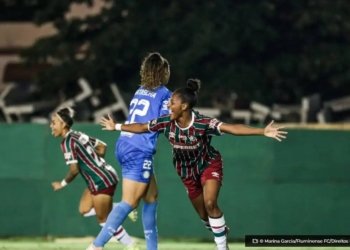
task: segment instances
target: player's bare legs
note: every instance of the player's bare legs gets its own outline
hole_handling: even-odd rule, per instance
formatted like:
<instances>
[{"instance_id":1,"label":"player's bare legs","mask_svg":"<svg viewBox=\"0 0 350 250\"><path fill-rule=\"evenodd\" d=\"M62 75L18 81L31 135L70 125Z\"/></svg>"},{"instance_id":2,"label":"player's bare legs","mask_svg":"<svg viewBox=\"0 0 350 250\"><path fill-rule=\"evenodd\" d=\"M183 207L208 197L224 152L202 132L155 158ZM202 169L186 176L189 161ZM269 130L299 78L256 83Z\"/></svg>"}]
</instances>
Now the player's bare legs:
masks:
<instances>
[{"instance_id":1,"label":"player's bare legs","mask_svg":"<svg viewBox=\"0 0 350 250\"><path fill-rule=\"evenodd\" d=\"M221 185L217 180L213 179L210 179L205 181L203 188L203 193L204 205L209 217L216 218L221 216L222 212L218 206L217 201Z\"/></svg>"},{"instance_id":2,"label":"player's bare legs","mask_svg":"<svg viewBox=\"0 0 350 250\"><path fill-rule=\"evenodd\" d=\"M89 216L87 215L93 208L93 201L91 193L89 189L87 188L85 188L81 197L79 205L79 213L84 216ZM94 214L95 216L95 213Z\"/></svg>"},{"instance_id":3,"label":"player's bare legs","mask_svg":"<svg viewBox=\"0 0 350 250\"><path fill-rule=\"evenodd\" d=\"M146 193L144 195L143 200L148 203L152 203L157 201L158 195L158 190L156 180L154 175L152 175L151 180L147 189Z\"/></svg>"},{"instance_id":4,"label":"player's bare legs","mask_svg":"<svg viewBox=\"0 0 350 250\"><path fill-rule=\"evenodd\" d=\"M123 179L122 201L127 203L134 209L138 206L139 202L146 192L149 184L147 183L139 182L132 180L124 178Z\"/></svg>"},{"instance_id":5,"label":"player's bare legs","mask_svg":"<svg viewBox=\"0 0 350 250\"><path fill-rule=\"evenodd\" d=\"M222 212L218 206L217 201L221 185L221 183L214 179L210 179L205 181L203 188L203 194L204 204L207 212L209 216L209 221L212 231L214 235L214 239L218 250L228 250L227 239L227 232L225 220Z\"/></svg>"},{"instance_id":6,"label":"player's bare legs","mask_svg":"<svg viewBox=\"0 0 350 250\"><path fill-rule=\"evenodd\" d=\"M191 202L196 211L202 220L207 220L208 216L204 203L204 201L203 194L201 194L195 198L191 200Z\"/></svg>"},{"instance_id":7,"label":"player's bare legs","mask_svg":"<svg viewBox=\"0 0 350 250\"><path fill-rule=\"evenodd\" d=\"M211 231L211 227L209 223L208 214L205 207L204 202L203 193L193 199L191 199L191 202L194 208L201 219L204 225L207 229Z\"/></svg>"},{"instance_id":8,"label":"player's bare legs","mask_svg":"<svg viewBox=\"0 0 350 250\"><path fill-rule=\"evenodd\" d=\"M102 229L100 233L94 241L94 245L99 247L103 246L109 239L111 233L115 232L115 228L121 225L129 213L137 207L142 197L145 201L143 209L143 221L145 237L147 245L147 249L157 250L157 238L156 215L157 201L156 203L157 193L157 189L155 179L153 175L151 177L150 183L138 182L124 177L122 183L123 187L122 192L122 200L117 206L113 208L107 219L106 223L107 225Z\"/></svg>"},{"instance_id":9,"label":"player's bare legs","mask_svg":"<svg viewBox=\"0 0 350 250\"><path fill-rule=\"evenodd\" d=\"M100 226L103 226L112 207L113 198L109 195L103 194L92 195L89 189L85 189L80 200L79 209L80 213L86 216L86 214L90 213L96 215L96 217ZM121 225L116 231L113 237L118 241L127 246L132 245L132 239Z\"/></svg>"},{"instance_id":10,"label":"player's bare legs","mask_svg":"<svg viewBox=\"0 0 350 250\"><path fill-rule=\"evenodd\" d=\"M99 223L104 223L106 220L108 215L112 208L112 197L109 195L103 194L99 194L97 195L92 195L93 204L96 212L96 216Z\"/></svg>"},{"instance_id":11,"label":"player's bare legs","mask_svg":"<svg viewBox=\"0 0 350 250\"><path fill-rule=\"evenodd\" d=\"M148 249L156 250L158 247L158 231L156 221L157 201L158 191L155 177L153 174L151 177L150 183L146 184L141 182L138 182L127 179L123 179L123 189L122 200L130 205L134 209L137 207L142 197L144 201L142 212L142 219L147 248Z\"/></svg>"}]
</instances>

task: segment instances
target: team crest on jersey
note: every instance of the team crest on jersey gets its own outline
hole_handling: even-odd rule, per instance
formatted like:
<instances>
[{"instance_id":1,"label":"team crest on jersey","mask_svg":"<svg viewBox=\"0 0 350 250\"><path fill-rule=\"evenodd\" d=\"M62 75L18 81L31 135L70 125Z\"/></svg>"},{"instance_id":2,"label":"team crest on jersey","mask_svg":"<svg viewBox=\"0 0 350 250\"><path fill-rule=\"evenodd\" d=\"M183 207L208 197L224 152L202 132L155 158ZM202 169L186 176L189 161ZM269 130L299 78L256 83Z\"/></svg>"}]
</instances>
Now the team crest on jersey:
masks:
<instances>
[{"instance_id":1,"label":"team crest on jersey","mask_svg":"<svg viewBox=\"0 0 350 250\"><path fill-rule=\"evenodd\" d=\"M68 160L72 158L72 154L69 152L65 153L64 152L64 157L67 161Z\"/></svg>"},{"instance_id":2,"label":"team crest on jersey","mask_svg":"<svg viewBox=\"0 0 350 250\"><path fill-rule=\"evenodd\" d=\"M196 142L197 140L195 136L189 136L188 138L190 142Z\"/></svg>"},{"instance_id":3,"label":"team crest on jersey","mask_svg":"<svg viewBox=\"0 0 350 250\"><path fill-rule=\"evenodd\" d=\"M211 129L215 129L217 125L219 122L216 118L214 118L210 120L209 127Z\"/></svg>"}]
</instances>

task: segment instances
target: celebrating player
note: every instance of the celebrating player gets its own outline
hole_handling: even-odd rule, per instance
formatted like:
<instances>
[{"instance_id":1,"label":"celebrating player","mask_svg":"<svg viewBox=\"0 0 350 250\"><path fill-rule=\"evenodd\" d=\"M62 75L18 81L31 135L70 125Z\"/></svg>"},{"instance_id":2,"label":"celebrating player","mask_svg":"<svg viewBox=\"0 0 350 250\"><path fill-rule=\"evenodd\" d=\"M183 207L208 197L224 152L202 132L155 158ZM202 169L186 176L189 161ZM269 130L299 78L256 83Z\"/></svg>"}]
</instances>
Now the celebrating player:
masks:
<instances>
[{"instance_id":1,"label":"celebrating player","mask_svg":"<svg viewBox=\"0 0 350 250\"><path fill-rule=\"evenodd\" d=\"M283 131L282 127L274 126L272 122L264 128L254 128L240 124L232 124L224 123L214 118L204 116L193 110L197 102L197 94L200 87L200 81L196 79L189 79L187 83L187 87L178 89L173 93L169 105L172 114L154 119L147 123L123 124L116 124L111 117L103 118L101 122L104 130L120 130L134 133L153 132L163 132L172 146L173 156L173 160L176 170L187 190L189 198L198 214L206 226L211 229L214 235L214 239L218 250L224 250L228 249L227 240L227 229L223 213L217 203L219 193L223 177L223 167L222 158L219 152L211 144L212 136L221 135L225 133L236 135L263 135L280 141L286 137L287 132Z\"/></svg>"},{"instance_id":2,"label":"celebrating player","mask_svg":"<svg viewBox=\"0 0 350 250\"><path fill-rule=\"evenodd\" d=\"M122 132L116 144L116 157L122 168L122 182L123 187L122 200L112 211L108 217L109 223L102 230L98 236L88 249L101 249L108 241L111 235L122 223L130 212L137 207L141 199L144 201L142 213L142 218L147 248L147 250L158 250L158 234L156 221L157 199L157 189L156 180L154 175L153 156L156 150L156 144L159 133L153 133L135 134ZM129 114L126 123L143 123L163 115L169 114L168 103L172 93L164 86L169 82L170 72L169 62L158 52L147 54L142 63L140 72L141 80L141 85L135 93L133 98L130 103Z\"/></svg>"},{"instance_id":3,"label":"celebrating player","mask_svg":"<svg viewBox=\"0 0 350 250\"><path fill-rule=\"evenodd\" d=\"M52 116L50 126L53 137L62 137L61 148L65 158L67 165L69 165L69 170L65 178L61 181L52 182L52 186L55 192L60 190L68 185L80 173L88 187L83 193L80 202L79 209L81 213L95 213L99 224L103 226L109 213L112 208L113 197L118 181L118 177L116 171L109 165L105 161L103 157L106 150L106 143L80 132L72 130L74 110L67 108L63 108ZM121 225L120 225L113 235L117 240L129 249L134 249L134 241Z\"/></svg>"}]
</instances>

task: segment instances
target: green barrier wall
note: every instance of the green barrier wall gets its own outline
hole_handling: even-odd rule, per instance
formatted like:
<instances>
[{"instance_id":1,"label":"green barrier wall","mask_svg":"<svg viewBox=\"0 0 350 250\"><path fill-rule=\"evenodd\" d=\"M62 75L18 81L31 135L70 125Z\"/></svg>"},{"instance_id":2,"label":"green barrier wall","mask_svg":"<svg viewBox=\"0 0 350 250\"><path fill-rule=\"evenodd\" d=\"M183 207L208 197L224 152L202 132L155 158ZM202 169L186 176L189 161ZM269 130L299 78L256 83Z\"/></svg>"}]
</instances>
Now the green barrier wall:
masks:
<instances>
[{"instance_id":1,"label":"green barrier wall","mask_svg":"<svg viewBox=\"0 0 350 250\"><path fill-rule=\"evenodd\" d=\"M350 234L350 133L346 131L328 131L290 130L288 139L281 143L262 137L238 137L226 135L214 138L213 143L222 153L224 160L224 182L219 202L231 231L230 239L241 239L247 234ZM53 192L50 185L51 181L60 180L65 176L67 169L59 145L61 139L52 137L48 126L31 124L11 125L2 124L0 128L1 147L0 186L1 197L0 214L0 236L76 236L95 235L99 229L94 217L84 218L78 214L78 205L80 196L85 186L80 176L61 192ZM160 237L178 238L183 237L211 239L211 234L205 230L187 198L186 193L172 166L170 147L161 134L155 161L160 191L158 221ZM119 133L102 131L98 125L86 124L76 124L74 129L83 131L108 143L107 160L121 172L114 158L114 142ZM140 219L137 223L125 222L125 226L131 235L142 237L142 225ZM115 196L116 201L120 199L121 184Z\"/></svg>"}]
</instances>

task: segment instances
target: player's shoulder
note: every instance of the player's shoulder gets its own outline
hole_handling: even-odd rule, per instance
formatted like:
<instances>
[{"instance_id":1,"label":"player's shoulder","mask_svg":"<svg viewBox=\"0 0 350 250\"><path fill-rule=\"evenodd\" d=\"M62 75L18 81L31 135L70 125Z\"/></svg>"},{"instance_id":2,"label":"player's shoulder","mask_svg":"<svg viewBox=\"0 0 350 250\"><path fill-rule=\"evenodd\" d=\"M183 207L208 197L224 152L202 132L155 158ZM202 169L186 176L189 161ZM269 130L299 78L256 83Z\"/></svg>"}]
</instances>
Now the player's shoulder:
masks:
<instances>
[{"instance_id":1,"label":"player's shoulder","mask_svg":"<svg viewBox=\"0 0 350 250\"><path fill-rule=\"evenodd\" d=\"M216 118L210 117L206 115L202 114L197 111L193 110L194 116L194 121L198 123L205 124L210 124L214 122L216 123L217 122L221 122Z\"/></svg>"},{"instance_id":2,"label":"player's shoulder","mask_svg":"<svg viewBox=\"0 0 350 250\"><path fill-rule=\"evenodd\" d=\"M194 110L192 111L194 115L194 119L196 120L211 119L211 117L209 117L201 113L199 113L199 111Z\"/></svg>"},{"instance_id":3,"label":"player's shoulder","mask_svg":"<svg viewBox=\"0 0 350 250\"><path fill-rule=\"evenodd\" d=\"M157 89L155 89L156 92L163 96L167 96L171 95L172 92L164 85L159 86Z\"/></svg>"},{"instance_id":4,"label":"player's shoulder","mask_svg":"<svg viewBox=\"0 0 350 250\"><path fill-rule=\"evenodd\" d=\"M73 141L78 142L85 144L90 140L88 139L90 139L88 135L80 131L71 130L67 136L66 137L69 141Z\"/></svg>"},{"instance_id":5,"label":"player's shoulder","mask_svg":"<svg viewBox=\"0 0 350 250\"><path fill-rule=\"evenodd\" d=\"M160 123L164 123L171 122L170 114L166 114L164 115L163 115L150 121L150 125L152 126L158 123L158 124Z\"/></svg>"}]
</instances>

